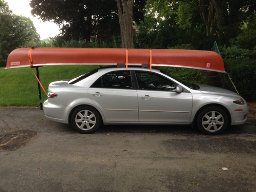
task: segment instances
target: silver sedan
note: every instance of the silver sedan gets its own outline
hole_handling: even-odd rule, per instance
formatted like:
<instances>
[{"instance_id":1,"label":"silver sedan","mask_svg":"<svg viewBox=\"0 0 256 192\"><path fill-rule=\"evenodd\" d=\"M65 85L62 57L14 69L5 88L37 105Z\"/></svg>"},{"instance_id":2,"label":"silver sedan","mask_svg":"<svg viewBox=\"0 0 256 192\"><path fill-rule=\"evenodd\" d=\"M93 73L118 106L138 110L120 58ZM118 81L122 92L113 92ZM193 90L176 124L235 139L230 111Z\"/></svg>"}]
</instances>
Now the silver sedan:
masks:
<instances>
[{"instance_id":1,"label":"silver sedan","mask_svg":"<svg viewBox=\"0 0 256 192\"><path fill-rule=\"evenodd\" d=\"M203 85L184 84L155 69L133 68L126 69L125 68L109 68L99 69L83 75L69 81L62 81L52 82L49 86L48 99L44 103L44 112L46 117L55 121L69 124L73 128L82 133L90 133L94 132L103 124L192 124L205 134L217 134L221 132L232 125L238 125L246 123L248 110L246 102L242 97L235 93L225 89Z\"/></svg>"}]
</instances>

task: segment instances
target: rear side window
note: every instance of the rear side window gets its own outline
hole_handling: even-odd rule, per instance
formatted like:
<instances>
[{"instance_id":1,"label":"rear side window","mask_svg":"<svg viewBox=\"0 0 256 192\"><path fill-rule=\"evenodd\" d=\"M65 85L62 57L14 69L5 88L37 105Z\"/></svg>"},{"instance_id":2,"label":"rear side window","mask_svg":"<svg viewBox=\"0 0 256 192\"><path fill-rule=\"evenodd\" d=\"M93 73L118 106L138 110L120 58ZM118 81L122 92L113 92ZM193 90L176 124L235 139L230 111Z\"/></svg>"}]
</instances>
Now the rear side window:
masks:
<instances>
[{"instance_id":1,"label":"rear side window","mask_svg":"<svg viewBox=\"0 0 256 192\"><path fill-rule=\"evenodd\" d=\"M132 87L132 80L130 71L112 71L114 72L110 72L106 74L105 74L96 81L95 81L91 87L96 88L102 88L119 89L131 89Z\"/></svg>"},{"instance_id":2,"label":"rear side window","mask_svg":"<svg viewBox=\"0 0 256 192\"><path fill-rule=\"evenodd\" d=\"M68 82L70 84L74 84L90 76L98 71L98 69L96 69L92 71L77 77L73 79Z\"/></svg>"}]
</instances>

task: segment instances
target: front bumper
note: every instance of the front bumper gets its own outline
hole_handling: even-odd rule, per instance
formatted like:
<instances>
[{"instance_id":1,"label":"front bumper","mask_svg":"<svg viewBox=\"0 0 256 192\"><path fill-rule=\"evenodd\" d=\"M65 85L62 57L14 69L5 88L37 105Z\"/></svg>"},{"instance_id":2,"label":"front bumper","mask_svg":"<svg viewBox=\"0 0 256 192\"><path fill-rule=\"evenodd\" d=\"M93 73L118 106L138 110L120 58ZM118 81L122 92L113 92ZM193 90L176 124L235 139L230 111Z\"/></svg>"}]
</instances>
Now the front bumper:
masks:
<instances>
[{"instance_id":1,"label":"front bumper","mask_svg":"<svg viewBox=\"0 0 256 192\"><path fill-rule=\"evenodd\" d=\"M248 106L246 105L240 105L242 106L237 106L234 108L233 109L233 110L231 114L232 121L231 125L240 125L245 124L246 120L247 122L248 110Z\"/></svg>"}]
</instances>

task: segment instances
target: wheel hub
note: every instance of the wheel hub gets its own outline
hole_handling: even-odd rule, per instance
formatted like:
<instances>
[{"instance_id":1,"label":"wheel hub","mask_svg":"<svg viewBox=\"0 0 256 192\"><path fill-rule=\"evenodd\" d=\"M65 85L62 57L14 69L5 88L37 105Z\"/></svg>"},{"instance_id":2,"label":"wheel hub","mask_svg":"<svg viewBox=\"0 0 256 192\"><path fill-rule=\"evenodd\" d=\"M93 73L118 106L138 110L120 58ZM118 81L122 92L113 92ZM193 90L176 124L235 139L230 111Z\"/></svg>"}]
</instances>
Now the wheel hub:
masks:
<instances>
[{"instance_id":1,"label":"wheel hub","mask_svg":"<svg viewBox=\"0 0 256 192\"><path fill-rule=\"evenodd\" d=\"M89 130L93 128L96 124L96 118L95 114L91 111L87 110L83 110L79 112L78 112L75 118L76 125L80 128L79 129L85 130Z\"/></svg>"},{"instance_id":2,"label":"wheel hub","mask_svg":"<svg viewBox=\"0 0 256 192\"><path fill-rule=\"evenodd\" d=\"M216 132L218 131L223 127L224 123L224 118L222 114L217 111L212 111L208 112L203 116L202 121L202 125L204 129L210 132Z\"/></svg>"}]
</instances>

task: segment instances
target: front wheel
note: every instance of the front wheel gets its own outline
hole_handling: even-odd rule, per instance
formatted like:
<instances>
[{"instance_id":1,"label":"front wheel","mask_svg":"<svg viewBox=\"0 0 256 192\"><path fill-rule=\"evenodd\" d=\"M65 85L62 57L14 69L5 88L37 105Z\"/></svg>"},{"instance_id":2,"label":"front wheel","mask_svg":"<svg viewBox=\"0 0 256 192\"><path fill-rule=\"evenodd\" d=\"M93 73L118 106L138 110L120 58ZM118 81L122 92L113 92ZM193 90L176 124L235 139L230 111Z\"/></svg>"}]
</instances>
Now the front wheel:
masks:
<instances>
[{"instance_id":1,"label":"front wheel","mask_svg":"<svg viewBox=\"0 0 256 192\"><path fill-rule=\"evenodd\" d=\"M101 123L101 118L99 112L95 109L89 106L82 106L78 107L73 111L71 115L70 122L71 127L80 132L81 133L92 133L94 132L100 127Z\"/></svg>"},{"instance_id":2,"label":"front wheel","mask_svg":"<svg viewBox=\"0 0 256 192\"><path fill-rule=\"evenodd\" d=\"M216 106L209 106L211 107L207 107L200 111L198 115L196 120L197 128L202 132L206 134L213 135L218 134L222 132L227 128L229 124L229 120L228 115L226 111L220 107Z\"/></svg>"}]
</instances>

